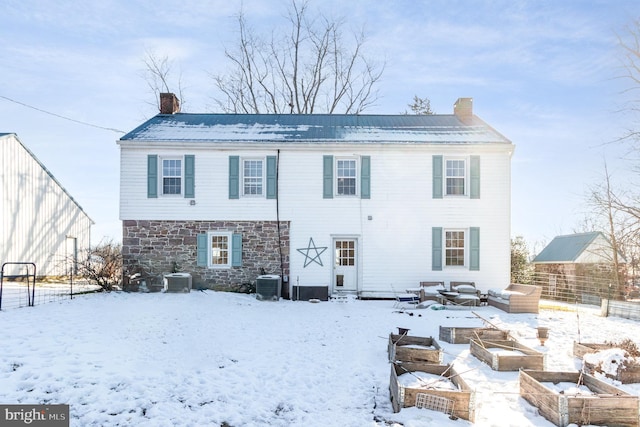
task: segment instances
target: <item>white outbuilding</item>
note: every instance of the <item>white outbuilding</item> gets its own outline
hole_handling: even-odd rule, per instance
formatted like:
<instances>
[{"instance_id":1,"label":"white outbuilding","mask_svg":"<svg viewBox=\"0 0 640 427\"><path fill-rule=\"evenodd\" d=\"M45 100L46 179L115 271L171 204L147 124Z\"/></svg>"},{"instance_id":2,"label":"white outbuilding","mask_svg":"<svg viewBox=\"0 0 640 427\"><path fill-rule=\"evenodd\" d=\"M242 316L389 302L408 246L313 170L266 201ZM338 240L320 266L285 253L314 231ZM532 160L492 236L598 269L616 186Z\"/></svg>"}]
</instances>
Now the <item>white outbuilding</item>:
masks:
<instances>
[{"instance_id":1,"label":"white outbuilding","mask_svg":"<svg viewBox=\"0 0 640 427\"><path fill-rule=\"evenodd\" d=\"M15 133L0 133L0 187L2 203L0 211L0 263L3 267L3 276L8 277L25 274L25 269L35 264L35 273L37 277L67 275L74 266L78 256L89 248L92 220L78 203L52 174L20 140Z\"/></svg>"}]
</instances>

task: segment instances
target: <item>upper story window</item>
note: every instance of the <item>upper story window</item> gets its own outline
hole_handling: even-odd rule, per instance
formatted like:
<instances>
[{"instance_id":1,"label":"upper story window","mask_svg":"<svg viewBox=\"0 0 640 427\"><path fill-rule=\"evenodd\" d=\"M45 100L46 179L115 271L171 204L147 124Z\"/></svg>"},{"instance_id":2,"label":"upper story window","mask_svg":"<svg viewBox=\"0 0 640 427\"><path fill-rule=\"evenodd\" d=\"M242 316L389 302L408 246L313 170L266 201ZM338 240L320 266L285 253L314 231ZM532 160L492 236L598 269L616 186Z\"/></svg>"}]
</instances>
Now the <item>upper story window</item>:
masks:
<instances>
[{"instance_id":1,"label":"upper story window","mask_svg":"<svg viewBox=\"0 0 640 427\"><path fill-rule=\"evenodd\" d=\"M270 156L254 158L249 157L245 158L236 155L232 155L227 159L229 160L228 179L229 190L228 195L228 199L239 199L245 197L262 197L268 199L276 199L278 190L277 174L278 162L277 156Z\"/></svg>"},{"instance_id":2,"label":"upper story window","mask_svg":"<svg viewBox=\"0 0 640 427\"><path fill-rule=\"evenodd\" d=\"M465 231L445 231L445 266L465 266Z\"/></svg>"},{"instance_id":3,"label":"upper story window","mask_svg":"<svg viewBox=\"0 0 640 427\"><path fill-rule=\"evenodd\" d=\"M324 155L322 158L322 197L325 199L331 199L337 196L358 196L362 199L371 199L371 156L366 156L340 157L337 158L332 155Z\"/></svg>"},{"instance_id":4,"label":"upper story window","mask_svg":"<svg viewBox=\"0 0 640 427\"><path fill-rule=\"evenodd\" d=\"M467 197L470 199L479 199L481 190L480 174L481 170L480 166L480 156L476 155L471 155L467 157L451 157L447 158L442 155L432 155L432 197L435 199L441 199L448 196L457 197Z\"/></svg>"},{"instance_id":5,"label":"upper story window","mask_svg":"<svg viewBox=\"0 0 640 427\"><path fill-rule=\"evenodd\" d=\"M466 162L462 159L448 159L446 162L445 173L446 191L446 195L466 195Z\"/></svg>"},{"instance_id":6,"label":"upper story window","mask_svg":"<svg viewBox=\"0 0 640 427\"><path fill-rule=\"evenodd\" d=\"M162 158L162 195L180 195L182 192L182 160L178 159Z\"/></svg>"},{"instance_id":7,"label":"upper story window","mask_svg":"<svg viewBox=\"0 0 640 427\"><path fill-rule=\"evenodd\" d=\"M147 198L157 198L162 196L173 197L183 195L184 198L195 198L195 155L187 154L183 156L147 154Z\"/></svg>"},{"instance_id":8,"label":"upper story window","mask_svg":"<svg viewBox=\"0 0 640 427\"><path fill-rule=\"evenodd\" d=\"M243 195L248 196L259 196L263 195L264 173L263 160L253 159L249 159L247 160L243 160Z\"/></svg>"},{"instance_id":9,"label":"upper story window","mask_svg":"<svg viewBox=\"0 0 640 427\"><path fill-rule=\"evenodd\" d=\"M356 195L357 181L357 174L356 159L337 159L336 164L336 195Z\"/></svg>"}]
</instances>

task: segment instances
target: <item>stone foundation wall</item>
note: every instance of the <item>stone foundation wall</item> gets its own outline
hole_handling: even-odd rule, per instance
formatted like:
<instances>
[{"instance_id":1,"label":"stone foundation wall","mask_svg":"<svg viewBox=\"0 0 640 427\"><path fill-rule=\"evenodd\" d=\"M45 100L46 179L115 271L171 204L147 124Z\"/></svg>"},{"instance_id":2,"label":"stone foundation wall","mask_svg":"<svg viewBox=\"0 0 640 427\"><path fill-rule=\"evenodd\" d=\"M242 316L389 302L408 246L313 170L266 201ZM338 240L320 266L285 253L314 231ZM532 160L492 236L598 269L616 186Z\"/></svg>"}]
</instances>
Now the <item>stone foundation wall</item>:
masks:
<instances>
[{"instance_id":1,"label":"stone foundation wall","mask_svg":"<svg viewBox=\"0 0 640 427\"><path fill-rule=\"evenodd\" d=\"M153 220L124 220L123 225L123 238L122 249L125 284L130 275L138 272L150 279L148 285L157 288L162 285L161 279L163 273L184 272L192 274L193 288L228 288L232 290L240 289L249 284L255 285L255 278L261 274L289 275L289 255L290 251L289 222L280 222L280 234L277 221L175 221ZM209 231L224 231L242 234L242 266L225 269L214 269L197 266L197 235ZM278 248L280 242L282 257L282 269L280 252Z\"/></svg>"}]
</instances>

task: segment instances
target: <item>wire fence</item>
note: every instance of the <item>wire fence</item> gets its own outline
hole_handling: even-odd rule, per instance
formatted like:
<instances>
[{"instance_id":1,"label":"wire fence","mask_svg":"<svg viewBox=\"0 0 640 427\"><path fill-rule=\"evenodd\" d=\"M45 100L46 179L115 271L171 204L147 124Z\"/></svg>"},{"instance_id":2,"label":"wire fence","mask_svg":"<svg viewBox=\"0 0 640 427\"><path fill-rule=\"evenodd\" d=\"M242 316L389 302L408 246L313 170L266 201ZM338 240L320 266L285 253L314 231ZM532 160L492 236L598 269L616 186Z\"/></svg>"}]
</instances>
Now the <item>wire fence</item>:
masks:
<instances>
[{"instance_id":1,"label":"wire fence","mask_svg":"<svg viewBox=\"0 0 640 427\"><path fill-rule=\"evenodd\" d=\"M77 282L41 283L35 283L27 281L10 281L4 280L0 292L0 310L5 310L42 304L67 299L71 299L75 295L97 291L99 287L83 281Z\"/></svg>"},{"instance_id":2,"label":"wire fence","mask_svg":"<svg viewBox=\"0 0 640 427\"><path fill-rule=\"evenodd\" d=\"M629 285L615 283L615 279L605 277L591 276L581 276L562 274L535 272L530 283L542 288L541 298L549 300L571 303L575 303L600 306L603 300L620 301L634 301L640 303L640 296L637 289Z\"/></svg>"},{"instance_id":3,"label":"wire fence","mask_svg":"<svg viewBox=\"0 0 640 427\"><path fill-rule=\"evenodd\" d=\"M541 300L561 303L548 305L551 309L556 308L560 309L572 305L590 306L599 308L602 316L617 316L640 321L640 287L634 284L626 283L617 283L615 278L594 275L590 276L579 276L575 275L535 272L528 283L542 287Z\"/></svg>"}]
</instances>

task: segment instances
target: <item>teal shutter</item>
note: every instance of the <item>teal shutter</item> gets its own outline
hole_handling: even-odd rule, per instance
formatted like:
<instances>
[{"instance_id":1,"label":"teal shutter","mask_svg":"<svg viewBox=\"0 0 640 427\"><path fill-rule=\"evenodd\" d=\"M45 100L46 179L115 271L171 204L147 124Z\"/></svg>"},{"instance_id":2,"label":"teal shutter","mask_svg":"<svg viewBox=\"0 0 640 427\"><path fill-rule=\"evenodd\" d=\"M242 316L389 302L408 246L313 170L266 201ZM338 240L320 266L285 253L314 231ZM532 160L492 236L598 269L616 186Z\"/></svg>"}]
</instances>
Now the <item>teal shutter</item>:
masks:
<instances>
[{"instance_id":1,"label":"teal shutter","mask_svg":"<svg viewBox=\"0 0 640 427\"><path fill-rule=\"evenodd\" d=\"M470 230L469 244L470 248L469 269L476 271L480 270L480 257L479 259L480 251L480 229L477 227L471 227Z\"/></svg>"},{"instance_id":2,"label":"teal shutter","mask_svg":"<svg viewBox=\"0 0 640 427\"><path fill-rule=\"evenodd\" d=\"M277 198L277 156L266 156L266 199L273 199Z\"/></svg>"},{"instance_id":3,"label":"teal shutter","mask_svg":"<svg viewBox=\"0 0 640 427\"><path fill-rule=\"evenodd\" d=\"M240 172L239 167L239 156L229 156L229 199L239 199Z\"/></svg>"},{"instance_id":4,"label":"teal shutter","mask_svg":"<svg viewBox=\"0 0 640 427\"><path fill-rule=\"evenodd\" d=\"M329 155L325 155L323 158L323 198L333 198L333 156Z\"/></svg>"},{"instance_id":5,"label":"teal shutter","mask_svg":"<svg viewBox=\"0 0 640 427\"><path fill-rule=\"evenodd\" d=\"M432 271L441 271L442 269L443 252L442 251L442 227L432 227Z\"/></svg>"},{"instance_id":6,"label":"teal shutter","mask_svg":"<svg viewBox=\"0 0 640 427\"><path fill-rule=\"evenodd\" d=\"M184 198L195 198L195 155L185 155L184 157L185 169L184 173L185 181L185 190Z\"/></svg>"},{"instance_id":7,"label":"teal shutter","mask_svg":"<svg viewBox=\"0 0 640 427\"><path fill-rule=\"evenodd\" d=\"M231 263L232 267L242 267L242 234L238 233L234 233L232 236L232 258Z\"/></svg>"},{"instance_id":8,"label":"teal shutter","mask_svg":"<svg viewBox=\"0 0 640 427\"><path fill-rule=\"evenodd\" d=\"M370 184L371 180L370 175L371 175L370 164L371 161L370 156L361 156L361 199L370 199Z\"/></svg>"},{"instance_id":9,"label":"teal shutter","mask_svg":"<svg viewBox=\"0 0 640 427\"><path fill-rule=\"evenodd\" d=\"M147 174L147 198L158 198L158 162L157 155L148 155Z\"/></svg>"},{"instance_id":10,"label":"teal shutter","mask_svg":"<svg viewBox=\"0 0 640 427\"><path fill-rule=\"evenodd\" d=\"M470 156L470 199L480 199L480 156Z\"/></svg>"},{"instance_id":11,"label":"teal shutter","mask_svg":"<svg viewBox=\"0 0 640 427\"><path fill-rule=\"evenodd\" d=\"M443 156L439 155L434 155L432 159L433 171L432 170L433 180L433 198L443 198Z\"/></svg>"},{"instance_id":12,"label":"teal shutter","mask_svg":"<svg viewBox=\"0 0 640 427\"><path fill-rule=\"evenodd\" d=\"M206 233L202 233L197 235L197 266L207 267L207 263L208 257L208 238Z\"/></svg>"}]
</instances>

